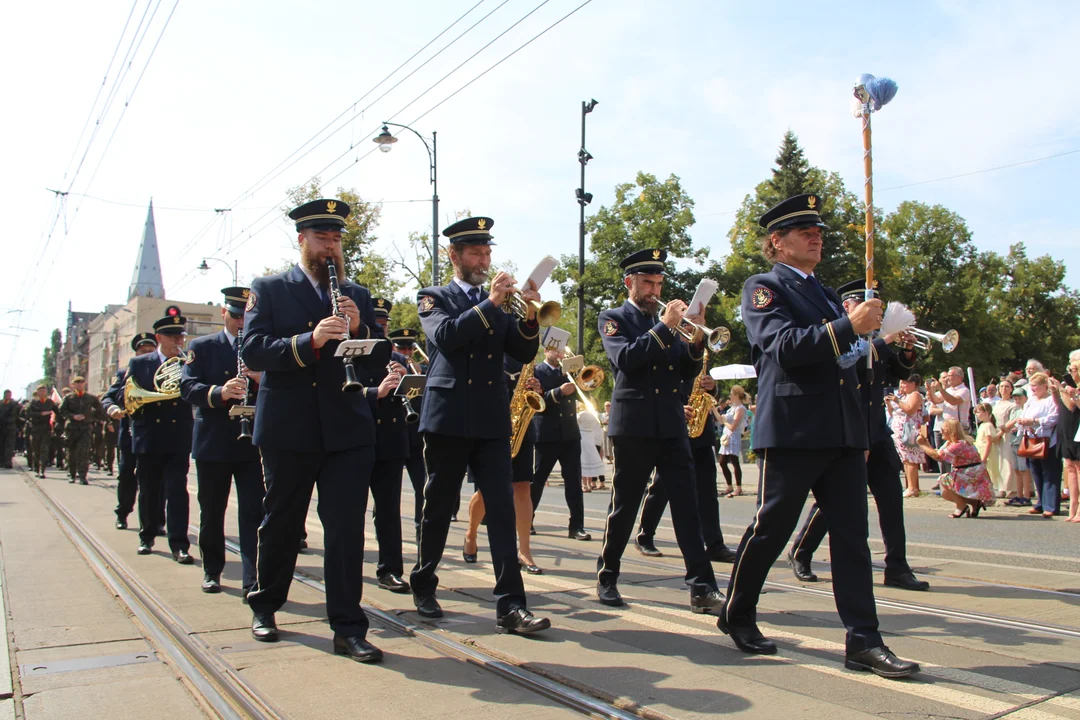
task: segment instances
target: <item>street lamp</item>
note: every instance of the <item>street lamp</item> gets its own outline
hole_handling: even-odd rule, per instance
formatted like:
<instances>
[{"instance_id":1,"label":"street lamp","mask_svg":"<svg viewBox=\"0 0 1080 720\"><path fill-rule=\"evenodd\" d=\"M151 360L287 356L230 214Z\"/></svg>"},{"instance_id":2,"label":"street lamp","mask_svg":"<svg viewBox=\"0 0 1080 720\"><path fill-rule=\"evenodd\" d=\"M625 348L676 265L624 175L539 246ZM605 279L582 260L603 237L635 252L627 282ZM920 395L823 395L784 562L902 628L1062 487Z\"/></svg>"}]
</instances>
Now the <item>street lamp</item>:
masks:
<instances>
[{"instance_id":1,"label":"street lamp","mask_svg":"<svg viewBox=\"0 0 1080 720\"><path fill-rule=\"evenodd\" d=\"M388 153L399 139L390 134L388 126L399 127L410 131L418 137L424 145L429 154L429 172L430 182L433 186L432 205L432 286L441 285L439 269L438 242L439 230L438 219L437 166L437 151L436 132L432 132L431 143L429 147L427 140L418 132L409 126L390 122L384 122L380 134L372 140L378 145L381 152Z\"/></svg>"},{"instance_id":2,"label":"street lamp","mask_svg":"<svg viewBox=\"0 0 1080 720\"><path fill-rule=\"evenodd\" d=\"M215 262L223 264L227 267L229 267L232 273L232 280L233 286L237 286L238 282L238 267L236 259L231 267L230 267L228 263L222 259L210 257L212 258L204 258L201 263L197 268L201 275L206 276L211 269L207 261L211 260Z\"/></svg>"},{"instance_id":3,"label":"street lamp","mask_svg":"<svg viewBox=\"0 0 1080 720\"><path fill-rule=\"evenodd\" d=\"M592 98L589 102L582 101L581 128L581 145L577 156L581 167L581 182L580 187L576 189L575 194L580 209L579 226L579 278L577 290L577 312L578 316L577 339L577 346L580 352L584 352L584 284L585 262L585 206L591 202L593 195L585 191L585 168L587 164L593 157L585 148L586 115L592 112L598 101Z\"/></svg>"}]
</instances>

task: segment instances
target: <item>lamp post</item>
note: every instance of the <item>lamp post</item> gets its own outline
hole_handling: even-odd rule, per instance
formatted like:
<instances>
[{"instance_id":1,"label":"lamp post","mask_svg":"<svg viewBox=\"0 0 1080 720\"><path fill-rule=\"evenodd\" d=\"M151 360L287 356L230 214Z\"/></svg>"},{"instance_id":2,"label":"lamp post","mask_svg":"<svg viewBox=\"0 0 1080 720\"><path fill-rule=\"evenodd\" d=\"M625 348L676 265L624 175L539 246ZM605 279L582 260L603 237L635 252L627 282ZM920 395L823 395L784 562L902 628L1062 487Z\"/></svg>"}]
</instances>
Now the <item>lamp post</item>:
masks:
<instances>
[{"instance_id":1,"label":"lamp post","mask_svg":"<svg viewBox=\"0 0 1080 720\"><path fill-rule=\"evenodd\" d=\"M584 283L585 261L585 206L591 202L593 195L585 191L585 168L587 164L594 157L585 149L586 115L590 113L598 103L594 98L587 102L582 101L581 127L581 144L578 154L578 158L581 168L581 183L575 194L579 205L579 278L577 290L577 345L579 353L584 353Z\"/></svg>"},{"instance_id":2,"label":"lamp post","mask_svg":"<svg viewBox=\"0 0 1080 720\"><path fill-rule=\"evenodd\" d=\"M439 227L438 216L437 169L437 133L433 130L430 147L424 136L409 126L391 122L384 122L381 133L373 139L383 153L390 152L392 146L399 139L390 134L387 126L394 126L408 130L417 136L425 146L429 156L429 179L433 188L432 201L432 286L440 285L438 246Z\"/></svg>"},{"instance_id":3,"label":"lamp post","mask_svg":"<svg viewBox=\"0 0 1080 720\"><path fill-rule=\"evenodd\" d=\"M202 275L206 276L211 268L206 261L211 260L223 264L229 267L229 264L222 259L210 257L212 258L204 258L201 264L197 268ZM232 278L233 286L237 286L238 282L238 267L237 262L235 259L234 262L230 269L232 273Z\"/></svg>"}]
</instances>

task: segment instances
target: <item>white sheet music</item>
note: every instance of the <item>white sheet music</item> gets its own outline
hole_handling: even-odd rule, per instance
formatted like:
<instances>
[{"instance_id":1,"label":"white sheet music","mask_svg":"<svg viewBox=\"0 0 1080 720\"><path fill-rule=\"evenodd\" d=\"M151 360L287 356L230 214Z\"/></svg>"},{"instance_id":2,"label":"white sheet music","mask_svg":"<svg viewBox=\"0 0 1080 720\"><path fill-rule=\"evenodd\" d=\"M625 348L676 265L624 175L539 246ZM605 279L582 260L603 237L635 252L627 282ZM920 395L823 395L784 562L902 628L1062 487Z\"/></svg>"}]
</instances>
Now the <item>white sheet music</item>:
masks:
<instances>
[{"instance_id":1,"label":"white sheet music","mask_svg":"<svg viewBox=\"0 0 1080 720\"><path fill-rule=\"evenodd\" d=\"M381 339L349 339L341 342L334 355L348 358L364 356L371 354L375 346L382 342L388 342Z\"/></svg>"},{"instance_id":2,"label":"white sheet music","mask_svg":"<svg viewBox=\"0 0 1080 720\"><path fill-rule=\"evenodd\" d=\"M704 308L717 292L718 286L718 282L704 277L700 282L698 287L692 299L688 305L686 315L699 315L704 313Z\"/></svg>"},{"instance_id":3,"label":"white sheet music","mask_svg":"<svg viewBox=\"0 0 1080 720\"><path fill-rule=\"evenodd\" d=\"M524 289L528 281L534 282L538 292L559 262L551 256L545 256L529 275L526 282L521 285L521 289Z\"/></svg>"}]
</instances>

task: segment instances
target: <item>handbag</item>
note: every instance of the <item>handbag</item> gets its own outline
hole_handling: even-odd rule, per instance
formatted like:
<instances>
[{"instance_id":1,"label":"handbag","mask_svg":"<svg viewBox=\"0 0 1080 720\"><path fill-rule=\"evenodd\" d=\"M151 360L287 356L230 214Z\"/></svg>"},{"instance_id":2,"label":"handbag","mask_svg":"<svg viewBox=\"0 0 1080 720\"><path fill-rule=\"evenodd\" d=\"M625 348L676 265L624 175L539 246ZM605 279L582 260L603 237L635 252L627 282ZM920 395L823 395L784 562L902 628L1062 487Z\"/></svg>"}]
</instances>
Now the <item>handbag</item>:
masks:
<instances>
[{"instance_id":1,"label":"handbag","mask_svg":"<svg viewBox=\"0 0 1080 720\"><path fill-rule=\"evenodd\" d=\"M905 421L902 426L901 439L902 444L907 447L915 447L919 444L917 442L918 434L918 429L915 423L911 421Z\"/></svg>"},{"instance_id":2,"label":"handbag","mask_svg":"<svg viewBox=\"0 0 1080 720\"><path fill-rule=\"evenodd\" d=\"M1049 438L1039 438L1029 434L1025 434L1022 438L1017 452L1018 456L1030 459L1037 459L1041 460L1046 458L1049 442Z\"/></svg>"}]
</instances>

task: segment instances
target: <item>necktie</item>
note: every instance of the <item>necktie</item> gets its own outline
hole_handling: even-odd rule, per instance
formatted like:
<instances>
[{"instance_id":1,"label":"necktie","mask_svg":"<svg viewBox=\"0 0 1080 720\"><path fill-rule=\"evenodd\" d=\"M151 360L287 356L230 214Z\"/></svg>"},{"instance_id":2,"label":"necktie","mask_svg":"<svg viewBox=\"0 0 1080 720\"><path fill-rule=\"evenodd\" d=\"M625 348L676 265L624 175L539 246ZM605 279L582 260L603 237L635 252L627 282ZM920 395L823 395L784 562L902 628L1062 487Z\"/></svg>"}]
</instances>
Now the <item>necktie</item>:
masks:
<instances>
[{"instance_id":1,"label":"necktie","mask_svg":"<svg viewBox=\"0 0 1080 720\"><path fill-rule=\"evenodd\" d=\"M809 283L815 290L821 299L825 301L826 305L832 309L834 313L839 314L839 311L826 294L823 287L814 275L810 275L806 278Z\"/></svg>"},{"instance_id":2,"label":"necktie","mask_svg":"<svg viewBox=\"0 0 1080 720\"><path fill-rule=\"evenodd\" d=\"M319 295L327 312L329 313L331 306L330 297L328 293L325 288L320 285L318 288Z\"/></svg>"},{"instance_id":3,"label":"necktie","mask_svg":"<svg viewBox=\"0 0 1080 720\"><path fill-rule=\"evenodd\" d=\"M231 343L232 349L234 353L237 351L238 338L234 337Z\"/></svg>"},{"instance_id":4,"label":"necktie","mask_svg":"<svg viewBox=\"0 0 1080 720\"><path fill-rule=\"evenodd\" d=\"M479 288L473 287L468 291L468 296L473 306L478 305L481 301L480 296L480 292Z\"/></svg>"}]
</instances>

